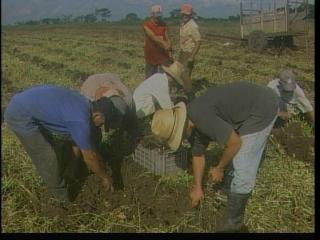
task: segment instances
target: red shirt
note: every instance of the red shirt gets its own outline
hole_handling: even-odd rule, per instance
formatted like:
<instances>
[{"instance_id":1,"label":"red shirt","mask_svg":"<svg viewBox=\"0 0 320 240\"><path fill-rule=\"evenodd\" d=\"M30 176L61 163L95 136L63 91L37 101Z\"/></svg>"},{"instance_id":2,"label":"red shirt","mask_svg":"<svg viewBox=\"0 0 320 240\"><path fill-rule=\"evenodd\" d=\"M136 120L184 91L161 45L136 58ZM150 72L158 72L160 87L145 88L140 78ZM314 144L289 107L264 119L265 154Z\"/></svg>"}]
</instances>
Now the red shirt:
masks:
<instances>
[{"instance_id":1,"label":"red shirt","mask_svg":"<svg viewBox=\"0 0 320 240\"><path fill-rule=\"evenodd\" d=\"M165 50L161 48L155 43L146 35L145 38L144 52L145 60L147 64L152 64L154 65L161 64L166 61L169 60L169 54ZM148 28L150 30L157 36L161 36L163 40L167 40L165 36L165 33L167 29L167 25L165 23L161 23L157 24L155 23L150 19L144 21L143 26Z\"/></svg>"}]
</instances>

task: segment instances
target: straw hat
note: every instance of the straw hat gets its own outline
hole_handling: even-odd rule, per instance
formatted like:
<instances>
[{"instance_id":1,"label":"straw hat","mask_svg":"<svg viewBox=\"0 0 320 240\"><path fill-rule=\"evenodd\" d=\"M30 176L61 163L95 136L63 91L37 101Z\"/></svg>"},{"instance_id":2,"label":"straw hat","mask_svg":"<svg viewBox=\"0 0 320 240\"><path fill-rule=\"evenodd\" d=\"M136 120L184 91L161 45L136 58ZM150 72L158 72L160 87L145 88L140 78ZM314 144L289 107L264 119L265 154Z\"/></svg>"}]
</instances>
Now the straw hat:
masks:
<instances>
[{"instance_id":1,"label":"straw hat","mask_svg":"<svg viewBox=\"0 0 320 240\"><path fill-rule=\"evenodd\" d=\"M182 74L184 70L184 68L182 64L180 62L176 61L173 63L168 67L167 67L163 65L161 66L164 71L175 79L179 84L183 86L184 85L183 83Z\"/></svg>"},{"instance_id":2,"label":"straw hat","mask_svg":"<svg viewBox=\"0 0 320 240\"><path fill-rule=\"evenodd\" d=\"M117 96L121 97L121 96L118 90L117 89L113 89L112 88L108 89L108 90L104 92L102 96L108 97Z\"/></svg>"},{"instance_id":3,"label":"straw hat","mask_svg":"<svg viewBox=\"0 0 320 240\"><path fill-rule=\"evenodd\" d=\"M155 136L160 138L160 139L165 141L170 148L175 151L179 148L181 143L185 125L186 121L186 105L182 102L177 103L172 109L163 110L159 110L155 112L152 120L151 127L152 132Z\"/></svg>"}]
</instances>

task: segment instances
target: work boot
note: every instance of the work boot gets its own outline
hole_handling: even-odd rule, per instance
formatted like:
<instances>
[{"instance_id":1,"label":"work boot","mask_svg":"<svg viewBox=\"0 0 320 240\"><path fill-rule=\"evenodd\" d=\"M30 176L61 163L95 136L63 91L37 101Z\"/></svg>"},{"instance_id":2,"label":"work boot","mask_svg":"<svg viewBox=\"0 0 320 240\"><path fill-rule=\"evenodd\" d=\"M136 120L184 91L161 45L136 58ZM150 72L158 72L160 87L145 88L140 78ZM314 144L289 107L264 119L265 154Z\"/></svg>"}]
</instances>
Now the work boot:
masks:
<instances>
[{"instance_id":1,"label":"work boot","mask_svg":"<svg viewBox=\"0 0 320 240\"><path fill-rule=\"evenodd\" d=\"M232 233L241 232L248 232L248 231L247 227L243 224L245 210L247 202L251 194L251 193L246 194L242 194L230 192L228 196L228 199L226 211L224 218L222 222L217 228L217 232L223 233L227 233L234 232Z\"/></svg>"}]
</instances>

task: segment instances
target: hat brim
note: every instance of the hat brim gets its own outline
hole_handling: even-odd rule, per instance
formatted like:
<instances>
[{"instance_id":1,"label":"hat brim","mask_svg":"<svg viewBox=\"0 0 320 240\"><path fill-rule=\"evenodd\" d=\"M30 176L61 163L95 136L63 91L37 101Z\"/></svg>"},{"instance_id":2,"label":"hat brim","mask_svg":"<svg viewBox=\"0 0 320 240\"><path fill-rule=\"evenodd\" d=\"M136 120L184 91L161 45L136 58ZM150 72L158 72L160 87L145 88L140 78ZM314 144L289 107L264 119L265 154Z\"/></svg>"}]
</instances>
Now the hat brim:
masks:
<instances>
[{"instance_id":1,"label":"hat brim","mask_svg":"<svg viewBox=\"0 0 320 240\"><path fill-rule=\"evenodd\" d=\"M183 80L179 75L172 71L171 70L170 68L163 65L161 65L162 69L168 74L172 77L182 86L184 85L183 82Z\"/></svg>"},{"instance_id":2,"label":"hat brim","mask_svg":"<svg viewBox=\"0 0 320 240\"><path fill-rule=\"evenodd\" d=\"M168 140L167 143L171 150L176 151L180 147L182 140L182 138L186 121L186 105L182 102L180 102L174 106L174 112L175 122L172 135L171 136Z\"/></svg>"}]
</instances>

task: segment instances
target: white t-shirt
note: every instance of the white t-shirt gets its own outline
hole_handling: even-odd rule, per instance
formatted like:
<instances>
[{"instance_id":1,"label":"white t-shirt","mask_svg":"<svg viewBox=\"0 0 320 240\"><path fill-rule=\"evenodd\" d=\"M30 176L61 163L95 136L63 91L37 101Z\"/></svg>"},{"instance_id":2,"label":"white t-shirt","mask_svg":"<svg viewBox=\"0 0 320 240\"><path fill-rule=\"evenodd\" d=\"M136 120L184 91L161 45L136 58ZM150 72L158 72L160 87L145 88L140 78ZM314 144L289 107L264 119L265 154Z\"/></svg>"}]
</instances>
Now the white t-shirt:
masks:
<instances>
[{"instance_id":1,"label":"white t-shirt","mask_svg":"<svg viewBox=\"0 0 320 240\"><path fill-rule=\"evenodd\" d=\"M138 118L142 118L149 115L154 113L156 110L156 104L158 104L161 109L171 109L173 106L169 93L169 88L168 79L165 73L157 73L142 82L135 90L133 94L133 99L135 104L137 116Z\"/></svg>"},{"instance_id":2,"label":"white t-shirt","mask_svg":"<svg viewBox=\"0 0 320 240\"><path fill-rule=\"evenodd\" d=\"M195 46L196 42L200 41L201 39L201 37L198 26L194 20L192 19L185 24L180 26L180 48L182 51L191 53L193 50Z\"/></svg>"}]
</instances>

